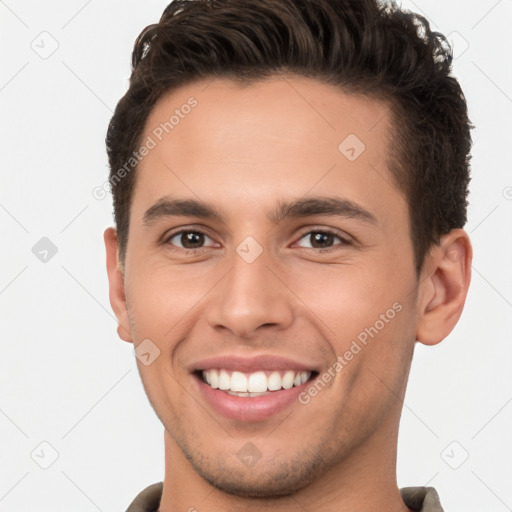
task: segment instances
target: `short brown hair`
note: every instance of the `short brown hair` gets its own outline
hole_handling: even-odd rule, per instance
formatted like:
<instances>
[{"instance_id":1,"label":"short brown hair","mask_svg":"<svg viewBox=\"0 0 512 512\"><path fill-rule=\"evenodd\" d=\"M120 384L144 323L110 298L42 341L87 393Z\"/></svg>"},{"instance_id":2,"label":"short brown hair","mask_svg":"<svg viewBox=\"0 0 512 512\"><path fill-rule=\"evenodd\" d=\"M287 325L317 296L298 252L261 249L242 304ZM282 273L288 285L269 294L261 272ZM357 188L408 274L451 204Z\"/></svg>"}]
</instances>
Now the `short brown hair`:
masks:
<instances>
[{"instance_id":1,"label":"short brown hair","mask_svg":"<svg viewBox=\"0 0 512 512\"><path fill-rule=\"evenodd\" d=\"M248 83L280 74L295 74L338 86L340 90L385 100L391 107L396 148L388 163L397 185L408 201L416 269L419 274L427 251L445 233L464 226L466 218L472 126L468 118L465 98L458 82L451 74L452 51L443 34L431 31L428 21L420 15L399 9L393 1L384 6L376 0L174 0L165 10L159 22L145 28L136 40L132 56L132 72L128 91L118 103L109 125L106 140L110 169L110 178L118 236L120 261L125 262L130 206L136 179L136 167L121 179L117 173L137 149L148 117L155 103L165 94L178 87L197 80L218 77L229 78L240 83Z\"/></svg>"}]
</instances>

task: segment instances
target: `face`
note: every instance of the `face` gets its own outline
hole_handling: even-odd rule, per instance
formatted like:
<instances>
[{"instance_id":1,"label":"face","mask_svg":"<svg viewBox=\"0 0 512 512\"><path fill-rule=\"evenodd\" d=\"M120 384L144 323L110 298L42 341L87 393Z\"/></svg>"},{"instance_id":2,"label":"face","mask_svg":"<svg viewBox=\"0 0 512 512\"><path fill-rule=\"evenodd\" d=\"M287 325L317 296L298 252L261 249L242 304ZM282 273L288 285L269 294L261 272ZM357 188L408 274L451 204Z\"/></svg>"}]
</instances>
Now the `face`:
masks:
<instances>
[{"instance_id":1,"label":"face","mask_svg":"<svg viewBox=\"0 0 512 512\"><path fill-rule=\"evenodd\" d=\"M183 453L197 473L218 488L242 496L272 496L299 490L369 447L390 447L397 426L416 333L418 292L407 203L386 165L392 148L389 106L373 99L344 93L335 87L302 77L276 78L242 87L226 79L190 84L168 94L153 109L141 140L150 148L139 165L131 209L124 282L126 312L117 315L129 331L123 335L146 355L138 363L142 381L151 403L165 427L170 442Z\"/></svg>"}]
</instances>

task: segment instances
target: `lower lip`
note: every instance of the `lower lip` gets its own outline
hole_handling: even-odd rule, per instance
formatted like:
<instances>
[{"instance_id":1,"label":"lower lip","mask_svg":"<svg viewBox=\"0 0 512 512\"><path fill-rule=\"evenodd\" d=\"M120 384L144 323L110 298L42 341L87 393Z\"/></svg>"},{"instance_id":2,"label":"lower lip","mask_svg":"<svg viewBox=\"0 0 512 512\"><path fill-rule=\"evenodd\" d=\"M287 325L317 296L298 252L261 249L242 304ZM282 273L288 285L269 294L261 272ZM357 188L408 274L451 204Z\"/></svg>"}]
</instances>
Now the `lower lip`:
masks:
<instances>
[{"instance_id":1,"label":"lower lip","mask_svg":"<svg viewBox=\"0 0 512 512\"><path fill-rule=\"evenodd\" d=\"M194 380L198 383L200 391L212 408L220 414L227 418L247 422L252 422L264 420L273 416L283 411L293 403L298 401L298 395L305 389L311 385L312 379L299 386L293 387L289 389L272 392L268 394L255 397L242 397L231 395L224 391L213 388L201 380L200 377L194 376Z\"/></svg>"}]
</instances>

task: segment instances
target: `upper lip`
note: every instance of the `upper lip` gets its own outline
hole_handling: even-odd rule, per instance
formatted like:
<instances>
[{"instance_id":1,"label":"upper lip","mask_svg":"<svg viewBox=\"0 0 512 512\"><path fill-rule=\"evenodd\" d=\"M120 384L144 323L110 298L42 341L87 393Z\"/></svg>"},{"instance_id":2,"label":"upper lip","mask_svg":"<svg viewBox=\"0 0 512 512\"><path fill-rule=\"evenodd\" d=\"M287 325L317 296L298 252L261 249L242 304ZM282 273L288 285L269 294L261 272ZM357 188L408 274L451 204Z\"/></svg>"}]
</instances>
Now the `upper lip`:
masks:
<instances>
[{"instance_id":1,"label":"upper lip","mask_svg":"<svg viewBox=\"0 0 512 512\"><path fill-rule=\"evenodd\" d=\"M218 368L249 373L257 371L284 370L307 371L316 371L316 367L309 364L302 363L290 358L263 354L250 357L246 357L231 355L221 355L205 359L191 365L191 371L193 372Z\"/></svg>"}]
</instances>

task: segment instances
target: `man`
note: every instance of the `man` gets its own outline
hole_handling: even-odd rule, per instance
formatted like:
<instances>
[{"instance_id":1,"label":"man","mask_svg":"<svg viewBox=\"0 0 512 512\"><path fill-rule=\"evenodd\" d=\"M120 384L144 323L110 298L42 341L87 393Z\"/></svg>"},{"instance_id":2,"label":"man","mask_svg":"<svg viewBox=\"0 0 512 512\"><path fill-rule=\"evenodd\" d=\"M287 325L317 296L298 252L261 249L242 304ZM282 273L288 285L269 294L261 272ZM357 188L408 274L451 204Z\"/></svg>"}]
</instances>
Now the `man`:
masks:
<instances>
[{"instance_id":1,"label":"man","mask_svg":"<svg viewBox=\"0 0 512 512\"><path fill-rule=\"evenodd\" d=\"M456 80L450 75L451 53L442 35L431 32L425 18L368 0L218 0L208 1L172 1L158 23L145 29L136 42L129 90L116 107L107 136L116 227L105 230L110 299L122 339L135 345L140 375L151 404L165 428L165 478L137 496L128 511L366 511L442 511L437 492L431 487L397 488L396 452L399 421L415 342L436 345L450 333L461 315L470 281L472 250L465 226L471 140L465 99Z\"/></svg>"}]
</instances>

